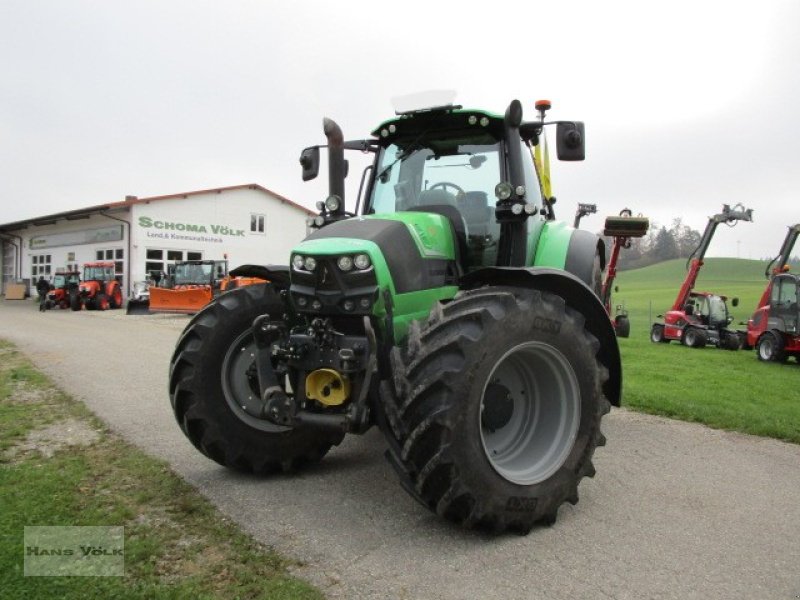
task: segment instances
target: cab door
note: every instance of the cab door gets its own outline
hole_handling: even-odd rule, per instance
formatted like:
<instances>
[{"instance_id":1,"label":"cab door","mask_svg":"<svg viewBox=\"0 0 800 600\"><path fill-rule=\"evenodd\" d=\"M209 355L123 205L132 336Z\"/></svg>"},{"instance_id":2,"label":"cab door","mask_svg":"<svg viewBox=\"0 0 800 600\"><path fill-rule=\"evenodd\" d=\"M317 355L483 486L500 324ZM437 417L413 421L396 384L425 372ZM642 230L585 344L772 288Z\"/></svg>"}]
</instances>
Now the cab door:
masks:
<instances>
[{"instance_id":1,"label":"cab door","mask_svg":"<svg viewBox=\"0 0 800 600\"><path fill-rule=\"evenodd\" d=\"M778 276L773 283L770 305L770 326L773 326L773 319L776 321L774 326L788 333L798 333L798 285L797 278L791 275L784 276Z\"/></svg>"}]
</instances>

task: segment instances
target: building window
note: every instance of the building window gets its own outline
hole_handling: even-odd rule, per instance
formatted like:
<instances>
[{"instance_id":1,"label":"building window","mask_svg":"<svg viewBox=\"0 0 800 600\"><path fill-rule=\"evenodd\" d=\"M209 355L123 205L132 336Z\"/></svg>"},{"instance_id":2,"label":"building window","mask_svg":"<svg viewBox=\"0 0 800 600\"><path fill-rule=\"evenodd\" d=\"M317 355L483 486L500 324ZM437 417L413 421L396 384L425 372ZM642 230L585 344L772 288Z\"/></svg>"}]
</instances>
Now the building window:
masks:
<instances>
[{"instance_id":1,"label":"building window","mask_svg":"<svg viewBox=\"0 0 800 600\"><path fill-rule=\"evenodd\" d=\"M49 277L51 273L51 255L47 254L41 254L39 255L32 255L32 268L31 270L32 278L37 279L41 276Z\"/></svg>"},{"instance_id":2,"label":"building window","mask_svg":"<svg viewBox=\"0 0 800 600\"><path fill-rule=\"evenodd\" d=\"M263 234L265 231L265 215L261 214L251 214L251 218L250 227L251 233L256 233Z\"/></svg>"},{"instance_id":3,"label":"building window","mask_svg":"<svg viewBox=\"0 0 800 600\"><path fill-rule=\"evenodd\" d=\"M189 260L202 260L203 256L202 252L165 249L146 249L145 276L152 277L154 273L168 272L168 266L178 261Z\"/></svg>"},{"instance_id":4,"label":"building window","mask_svg":"<svg viewBox=\"0 0 800 600\"><path fill-rule=\"evenodd\" d=\"M99 261L113 261L115 264L115 275L120 278L124 273L124 250L120 248L115 249L102 249L96 251L96 259Z\"/></svg>"}]
</instances>

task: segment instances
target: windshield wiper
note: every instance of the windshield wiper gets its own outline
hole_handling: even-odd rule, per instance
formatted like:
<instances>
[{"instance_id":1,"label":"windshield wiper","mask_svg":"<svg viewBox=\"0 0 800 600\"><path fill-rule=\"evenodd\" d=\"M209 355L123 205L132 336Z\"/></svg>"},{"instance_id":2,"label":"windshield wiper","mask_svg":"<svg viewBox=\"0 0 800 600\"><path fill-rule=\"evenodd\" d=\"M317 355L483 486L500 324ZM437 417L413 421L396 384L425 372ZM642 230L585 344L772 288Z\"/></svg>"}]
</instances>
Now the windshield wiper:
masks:
<instances>
[{"instance_id":1,"label":"windshield wiper","mask_svg":"<svg viewBox=\"0 0 800 600\"><path fill-rule=\"evenodd\" d=\"M397 158L390 164L383 169L381 171L377 176L377 178L381 183L385 183L388 175L393 167L400 161L409 157L423 148L421 144L417 143L409 146L399 152Z\"/></svg>"}]
</instances>

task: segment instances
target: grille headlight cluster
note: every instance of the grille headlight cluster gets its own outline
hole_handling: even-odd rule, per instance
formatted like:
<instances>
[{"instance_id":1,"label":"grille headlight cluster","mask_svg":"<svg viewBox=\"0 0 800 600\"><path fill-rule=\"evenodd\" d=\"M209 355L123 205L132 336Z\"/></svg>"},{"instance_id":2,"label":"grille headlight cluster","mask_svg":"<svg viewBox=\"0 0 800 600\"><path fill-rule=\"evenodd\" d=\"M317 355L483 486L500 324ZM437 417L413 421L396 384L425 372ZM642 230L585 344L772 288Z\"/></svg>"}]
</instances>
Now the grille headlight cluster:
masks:
<instances>
[{"instance_id":1,"label":"grille headlight cluster","mask_svg":"<svg viewBox=\"0 0 800 600\"><path fill-rule=\"evenodd\" d=\"M297 254L292 257L292 265L295 270L299 270L314 271L317 265L316 259L310 256L305 256Z\"/></svg>"},{"instance_id":2,"label":"grille headlight cluster","mask_svg":"<svg viewBox=\"0 0 800 600\"><path fill-rule=\"evenodd\" d=\"M354 267L359 270L365 270L371 268L371 261L368 255L363 253L353 256L345 255L338 258L337 261L337 265L341 271L347 272L352 271Z\"/></svg>"}]
</instances>

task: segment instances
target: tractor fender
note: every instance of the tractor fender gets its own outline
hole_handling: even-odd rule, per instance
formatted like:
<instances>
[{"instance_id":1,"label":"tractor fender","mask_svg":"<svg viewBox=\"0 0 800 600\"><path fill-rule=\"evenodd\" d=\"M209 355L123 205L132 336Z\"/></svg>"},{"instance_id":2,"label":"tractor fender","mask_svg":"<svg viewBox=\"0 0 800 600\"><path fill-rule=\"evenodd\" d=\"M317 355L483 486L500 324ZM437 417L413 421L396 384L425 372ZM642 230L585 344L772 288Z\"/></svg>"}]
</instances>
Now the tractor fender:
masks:
<instances>
[{"instance_id":1,"label":"tractor fender","mask_svg":"<svg viewBox=\"0 0 800 600\"><path fill-rule=\"evenodd\" d=\"M549 222L544 225L537 247L534 267L561 269L565 270L575 275L582 281L591 287L594 285L593 276L596 255L600 257L600 269L604 270L606 263L606 251L605 244L601 238L595 234L585 230L574 229L561 222Z\"/></svg>"},{"instance_id":2,"label":"tractor fender","mask_svg":"<svg viewBox=\"0 0 800 600\"><path fill-rule=\"evenodd\" d=\"M600 256L600 269L605 270L606 260L605 243L596 234L583 230L574 230L570 238L564 267L567 271L576 275L584 282L591 286L595 256Z\"/></svg>"},{"instance_id":3,"label":"tractor fender","mask_svg":"<svg viewBox=\"0 0 800 600\"><path fill-rule=\"evenodd\" d=\"M469 273L462 278L460 288L465 289L473 289L488 285L503 285L525 287L553 293L563 298L567 305L584 316L586 329L601 343L598 358L608 371L608 379L603 385L603 392L612 405L620 407L621 399L622 377L621 363L617 338L611 321L602 303L589 286L572 273L550 268L537 268L491 267L477 270Z\"/></svg>"},{"instance_id":4,"label":"tractor fender","mask_svg":"<svg viewBox=\"0 0 800 600\"><path fill-rule=\"evenodd\" d=\"M283 288L288 287L290 282L289 269L289 265L263 265L245 264L231 270L229 275L233 277L251 277L264 279L274 284L275 286Z\"/></svg>"}]
</instances>

